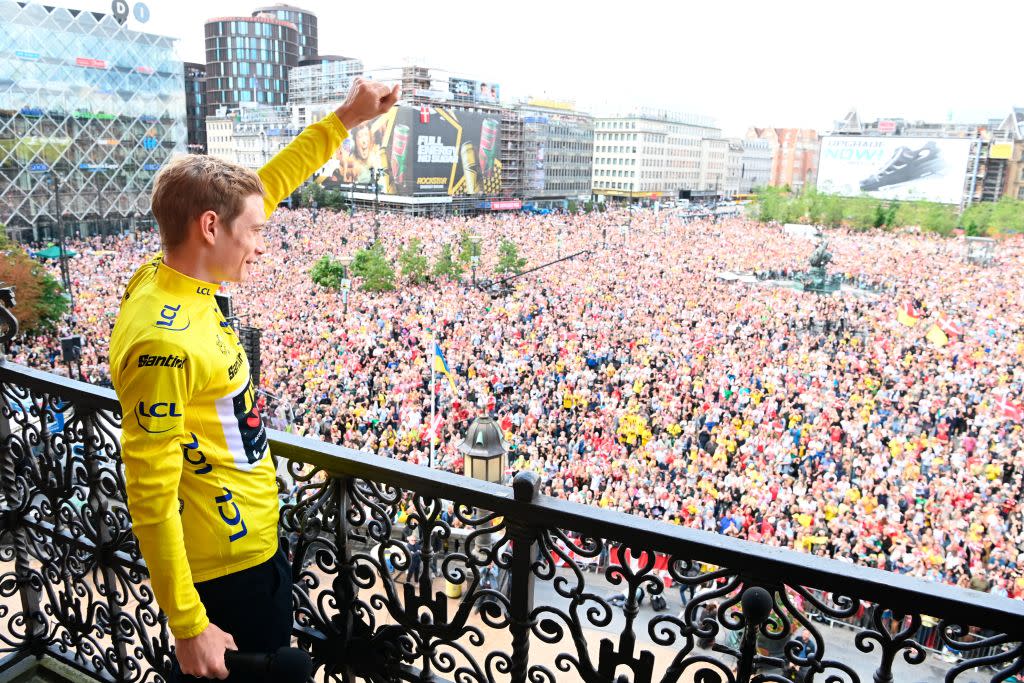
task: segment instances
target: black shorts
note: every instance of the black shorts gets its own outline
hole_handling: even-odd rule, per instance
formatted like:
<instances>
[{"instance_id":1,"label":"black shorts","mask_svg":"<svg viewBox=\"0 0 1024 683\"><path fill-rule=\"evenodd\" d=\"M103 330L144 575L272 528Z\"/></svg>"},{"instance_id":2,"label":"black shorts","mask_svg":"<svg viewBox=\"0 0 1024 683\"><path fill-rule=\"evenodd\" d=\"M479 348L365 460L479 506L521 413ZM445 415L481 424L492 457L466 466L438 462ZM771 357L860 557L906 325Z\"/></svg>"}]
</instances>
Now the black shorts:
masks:
<instances>
[{"instance_id":1,"label":"black shorts","mask_svg":"<svg viewBox=\"0 0 1024 683\"><path fill-rule=\"evenodd\" d=\"M292 585L290 565L283 550L279 549L270 560L250 568L215 579L195 584L210 621L233 637L240 652L255 653L271 653L282 647L290 645L293 620ZM183 675L175 659L169 683L196 683L210 680ZM244 676L231 675L226 680L233 683L243 683Z\"/></svg>"}]
</instances>

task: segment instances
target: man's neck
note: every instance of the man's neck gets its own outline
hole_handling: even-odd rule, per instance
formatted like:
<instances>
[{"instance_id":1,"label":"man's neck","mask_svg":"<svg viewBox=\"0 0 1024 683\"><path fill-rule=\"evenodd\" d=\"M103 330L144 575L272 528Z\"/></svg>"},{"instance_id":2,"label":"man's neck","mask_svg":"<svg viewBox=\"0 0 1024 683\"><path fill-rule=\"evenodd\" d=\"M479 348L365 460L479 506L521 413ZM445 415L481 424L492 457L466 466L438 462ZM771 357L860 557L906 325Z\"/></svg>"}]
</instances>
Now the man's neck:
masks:
<instances>
[{"instance_id":1,"label":"man's neck","mask_svg":"<svg viewBox=\"0 0 1024 683\"><path fill-rule=\"evenodd\" d=\"M182 274L201 281L208 282L218 282L215 275L206 267L201 258L196 258L189 255L185 254L180 250L164 252L163 262L172 269Z\"/></svg>"}]
</instances>

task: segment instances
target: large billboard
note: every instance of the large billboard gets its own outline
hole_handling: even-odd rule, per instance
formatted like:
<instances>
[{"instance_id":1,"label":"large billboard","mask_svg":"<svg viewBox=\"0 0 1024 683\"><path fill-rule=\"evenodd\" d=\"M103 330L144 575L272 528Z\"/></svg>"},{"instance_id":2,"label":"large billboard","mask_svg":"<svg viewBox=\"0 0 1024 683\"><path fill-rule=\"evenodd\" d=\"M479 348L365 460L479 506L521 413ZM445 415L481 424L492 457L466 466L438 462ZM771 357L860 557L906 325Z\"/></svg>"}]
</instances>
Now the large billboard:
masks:
<instances>
[{"instance_id":1,"label":"large billboard","mask_svg":"<svg viewBox=\"0 0 1024 683\"><path fill-rule=\"evenodd\" d=\"M891 137L828 136L822 139L818 173L817 188L822 192L847 196L866 195L881 199L906 200L923 200L953 204L959 204L963 196L972 140L965 139Z\"/></svg>"},{"instance_id":2,"label":"large billboard","mask_svg":"<svg viewBox=\"0 0 1024 683\"><path fill-rule=\"evenodd\" d=\"M395 107L386 114L353 129L335 155L316 176L316 181L334 189L372 190L372 169L384 169L388 172L379 179L381 193L404 195L495 195L501 192L500 121L494 115L426 105L421 107Z\"/></svg>"},{"instance_id":3,"label":"large billboard","mask_svg":"<svg viewBox=\"0 0 1024 683\"><path fill-rule=\"evenodd\" d=\"M495 104L500 102L500 85L493 83L489 83L468 79L450 77L448 81L451 95L454 101L462 103L484 103Z\"/></svg>"}]
</instances>

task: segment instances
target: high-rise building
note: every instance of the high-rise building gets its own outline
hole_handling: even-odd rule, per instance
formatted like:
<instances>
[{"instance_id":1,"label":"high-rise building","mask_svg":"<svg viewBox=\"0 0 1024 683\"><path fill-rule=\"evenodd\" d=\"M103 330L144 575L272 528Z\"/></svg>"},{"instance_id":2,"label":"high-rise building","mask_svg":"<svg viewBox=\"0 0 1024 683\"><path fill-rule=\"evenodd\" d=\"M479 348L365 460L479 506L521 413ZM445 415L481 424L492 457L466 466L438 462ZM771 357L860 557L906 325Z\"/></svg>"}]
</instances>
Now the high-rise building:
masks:
<instances>
[{"instance_id":1,"label":"high-rise building","mask_svg":"<svg viewBox=\"0 0 1024 683\"><path fill-rule=\"evenodd\" d=\"M206 68L204 64L185 62L184 67L184 75L186 107L187 140L188 150L192 153L206 153L206 131L205 86Z\"/></svg>"},{"instance_id":2,"label":"high-rise building","mask_svg":"<svg viewBox=\"0 0 1024 683\"><path fill-rule=\"evenodd\" d=\"M729 139L726 155L726 170L722 193L724 196L731 196L739 193L740 182L742 171L742 164L744 149L742 140L736 139Z\"/></svg>"},{"instance_id":3,"label":"high-rise building","mask_svg":"<svg viewBox=\"0 0 1024 683\"><path fill-rule=\"evenodd\" d=\"M363 63L359 59L329 55L321 55L313 58L301 59L298 65L289 71L288 80L289 92L288 99L289 103L306 104L327 104L338 103L344 100L355 78L362 75L364 71Z\"/></svg>"},{"instance_id":4,"label":"high-rise building","mask_svg":"<svg viewBox=\"0 0 1024 683\"><path fill-rule=\"evenodd\" d=\"M642 111L631 115L597 119L595 127L593 187L595 194L633 198L664 199L677 198L684 192L714 192L716 182L720 190L725 173L727 143L709 118L657 111Z\"/></svg>"},{"instance_id":5,"label":"high-rise building","mask_svg":"<svg viewBox=\"0 0 1024 683\"><path fill-rule=\"evenodd\" d=\"M298 31L299 59L312 59L318 55L318 19L316 14L291 5L283 4L278 4L255 9L252 16L257 17L262 16L287 22L295 25Z\"/></svg>"},{"instance_id":6,"label":"high-rise building","mask_svg":"<svg viewBox=\"0 0 1024 683\"><path fill-rule=\"evenodd\" d=\"M206 114L213 115L221 108L233 109L245 103L284 105L288 98L288 71L299 64L299 33L295 24L261 15L252 17L221 17L208 20L205 25L206 57Z\"/></svg>"},{"instance_id":7,"label":"high-rise building","mask_svg":"<svg viewBox=\"0 0 1024 683\"><path fill-rule=\"evenodd\" d=\"M739 193L748 194L757 189L770 185L773 156L770 143L767 139L747 139L742 141L743 152L742 152L739 187Z\"/></svg>"},{"instance_id":8,"label":"high-rise building","mask_svg":"<svg viewBox=\"0 0 1024 683\"><path fill-rule=\"evenodd\" d=\"M588 197L591 193L591 177L593 165L594 121L589 114L574 111L571 104L551 101L530 100L516 108L522 123L522 154L523 198L534 202L541 206L567 206L568 201Z\"/></svg>"},{"instance_id":9,"label":"high-rise building","mask_svg":"<svg viewBox=\"0 0 1024 683\"><path fill-rule=\"evenodd\" d=\"M0 33L0 220L12 235L26 239L52 239L59 211L67 230L91 234L132 228L137 219L148 220L153 177L173 153L185 153L186 131L184 68L174 53L174 38L129 30L111 14L48 7L41 4L0 0L4 28Z\"/></svg>"},{"instance_id":10,"label":"high-rise building","mask_svg":"<svg viewBox=\"0 0 1024 683\"><path fill-rule=\"evenodd\" d=\"M773 186L789 186L794 192L800 192L804 187L815 183L818 165L819 143L818 133L811 129L779 128L754 128L748 130L746 138L767 140L772 154L772 169L769 184Z\"/></svg>"},{"instance_id":11,"label":"high-rise building","mask_svg":"<svg viewBox=\"0 0 1024 683\"><path fill-rule=\"evenodd\" d=\"M727 171L728 141L720 137L706 137L701 139L701 158L699 180L695 190L711 192L715 195L725 194Z\"/></svg>"}]
</instances>

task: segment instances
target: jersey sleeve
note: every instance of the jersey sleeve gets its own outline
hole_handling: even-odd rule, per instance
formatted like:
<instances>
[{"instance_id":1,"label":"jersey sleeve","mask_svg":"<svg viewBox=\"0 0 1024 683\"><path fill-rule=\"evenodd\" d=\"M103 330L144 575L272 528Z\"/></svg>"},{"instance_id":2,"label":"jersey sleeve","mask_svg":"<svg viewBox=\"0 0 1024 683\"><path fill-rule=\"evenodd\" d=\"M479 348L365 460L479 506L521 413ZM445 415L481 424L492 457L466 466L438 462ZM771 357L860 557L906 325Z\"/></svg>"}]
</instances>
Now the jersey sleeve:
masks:
<instances>
[{"instance_id":1,"label":"jersey sleeve","mask_svg":"<svg viewBox=\"0 0 1024 683\"><path fill-rule=\"evenodd\" d=\"M185 548L179 507L178 490L183 464L182 445L186 439L184 416L191 393L189 380L191 371L188 356L182 348L164 341L141 341L132 345L120 358L121 368L116 369L117 391L122 407L122 456L124 464L128 507L132 518L133 528L149 570L151 583L158 603L169 618L169 627L175 638L191 638L202 632L209 623L205 609L194 586Z\"/></svg>"},{"instance_id":2,"label":"jersey sleeve","mask_svg":"<svg viewBox=\"0 0 1024 683\"><path fill-rule=\"evenodd\" d=\"M309 126L266 164L258 172L266 191L264 198L265 215L269 217L278 204L321 167L336 153L343 140L348 136L348 131L333 111L320 121Z\"/></svg>"}]
</instances>

